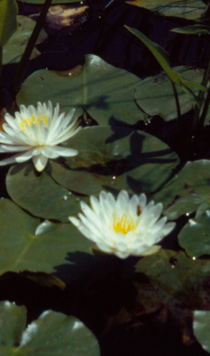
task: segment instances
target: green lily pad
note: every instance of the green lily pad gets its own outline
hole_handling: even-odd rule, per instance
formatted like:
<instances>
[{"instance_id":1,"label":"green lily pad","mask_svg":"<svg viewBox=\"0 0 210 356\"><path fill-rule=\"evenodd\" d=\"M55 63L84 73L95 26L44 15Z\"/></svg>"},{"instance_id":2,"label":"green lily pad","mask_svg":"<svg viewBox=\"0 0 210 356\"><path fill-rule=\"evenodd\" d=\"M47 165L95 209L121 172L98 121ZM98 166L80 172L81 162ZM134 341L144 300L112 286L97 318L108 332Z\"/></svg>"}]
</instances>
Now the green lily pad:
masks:
<instances>
[{"instance_id":1,"label":"green lily pad","mask_svg":"<svg viewBox=\"0 0 210 356\"><path fill-rule=\"evenodd\" d=\"M210 340L209 336L210 332L210 311L196 310L194 311L193 330L194 334L196 338L203 348L205 350L210 353Z\"/></svg>"},{"instance_id":2,"label":"green lily pad","mask_svg":"<svg viewBox=\"0 0 210 356\"><path fill-rule=\"evenodd\" d=\"M42 222L38 219L30 216L9 200L3 198L0 202L0 221L1 231L0 242L1 246L0 255L0 275L8 271L19 272L25 270L29 270L39 272L53 273L62 280L73 280L91 268L91 257L89 249L92 245L90 241L82 236L76 228L71 224L58 224L47 221ZM84 256L82 261L76 270L71 268L80 256Z\"/></svg>"},{"instance_id":3,"label":"green lily pad","mask_svg":"<svg viewBox=\"0 0 210 356\"><path fill-rule=\"evenodd\" d=\"M88 356L95 356L100 354L98 343L95 337L91 332L79 319L56 312L47 310L41 314L39 318L28 325L24 332L23 331L26 325L26 308L23 306L17 306L7 301L0 303L0 316L1 320L0 337L0 349L1 355L8 356L18 355L27 356L55 356L59 355L66 356L83 356L84 354Z\"/></svg>"},{"instance_id":4,"label":"green lily pad","mask_svg":"<svg viewBox=\"0 0 210 356\"><path fill-rule=\"evenodd\" d=\"M173 88L171 83L166 74L163 71L161 74L151 77L145 79L141 81L136 90L136 100L139 106L147 113L151 116L159 115L168 121L177 118L177 112ZM189 69L185 67L177 67L172 68L181 75L183 79L192 81L197 84L201 84L203 74L197 70ZM194 103L194 101L191 96L187 95L181 88L177 87L177 92L179 96L179 100L181 112L183 114L191 110ZM199 90L193 89L194 93L197 94Z\"/></svg>"},{"instance_id":5,"label":"green lily pad","mask_svg":"<svg viewBox=\"0 0 210 356\"><path fill-rule=\"evenodd\" d=\"M55 219L64 222L68 221L68 216L79 212L80 208L79 204L80 198L57 184L54 181L46 171L42 172L41 174L37 174L33 168L32 163L28 162L27 164L11 167L6 177L6 183L7 191L13 201L35 216L47 219Z\"/></svg>"},{"instance_id":6,"label":"green lily pad","mask_svg":"<svg viewBox=\"0 0 210 356\"><path fill-rule=\"evenodd\" d=\"M82 6L83 2L82 0L52 0L52 4L57 4L72 3L80 3ZM45 2L45 0L20 0L24 3L37 4L44 4Z\"/></svg>"},{"instance_id":7,"label":"green lily pad","mask_svg":"<svg viewBox=\"0 0 210 356\"><path fill-rule=\"evenodd\" d=\"M166 296L174 298L170 301L174 304L174 299L178 299L189 306L199 302L198 297L196 301L196 294L203 280L209 275L210 269L210 262L205 260L198 260L187 257L185 253L181 251L180 253L170 250L162 250L160 252L152 256L145 257L138 262L136 266L136 271L142 273L146 274L149 278L153 286Z\"/></svg>"},{"instance_id":8,"label":"green lily pad","mask_svg":"<svg viewBox=\"0 0 210 356\"><path fill-rule=\"evenodd\" d=\"M24 51L30 36L33 30L36 23L35 21L25 16L18 15L20 16L17 17L18 21L18 25L19 25L18 29L9 40L3 49L3 64L15 63L19 62L20 59ZM47 35L45 31L41 30L37 43L39 43L46 39ZM35 47L32 53L31 59L37 57L39 54L39 52Z\"/></svg>"},{"instance_id":9,"label":"green lily pad","mask_svg":"<svg viewBox=\"0 0 210 356\"><path fill-rule=\"evenodd\" d=\"M0 49L4 46L12 35L17 29L17 17L18 9L17 4L15 0L1 0L0 3Z\"/></svg>"},{"instance_id":10,"label":"green lily pad","mask_svg":"<svg viewBox=\"0 0 210 356\"><path fill-rule=\"evenodd\" d=\"M205 11L206 7L205 3L203 1L199 0L184 0L186 1L180 0L176 1L172 0L156 0L158 1L150 0L135 0L130 2L132 4L137 6L146 8L155 12L157 12L162 15L171 16L181 17L187 19L198 19L202 17Z\"/></svg>"},{"instance_id":11,"label":"green lily pad","mask_svg":"<svg viewBox=\"0 0 210 356\"><path fill-rule=\"evenodd\" d=\"M83 112L82 108L84 107L91 117L95 119L100 125L107 125L113 116L117 120L131 124L135 124L139 120L144 117L134 102L134 91L140 81L138 77L124 70L111 66L97 56L93 55L86 55L84 64L81 70L77 74L71 75L71 71L65 72L65 76L60 72L54 72L47 70L38 70L28 77L23 84L21 89L17 96L17 100L18 104L23 104L27 106L30 104L36 105L37 101L45 102L50 99L55 105L58 101L63 110L67 112L73 107L81 107L77 110L78 116Z\"/></svg>"},{"instance_id":12,"label":"green lily pad","mask_svg":"<svg viewBox=\"0 0 210 356\"><path fill-rule=\"evenodd\" d=\"M180 246L185 249L188 255L191 256L199 257L206 254L210 254L210 237L209 233L210 223L210 204L204 203L197 210L195 218L189 220L188 222L181 231L178 237Z\"/></svg>"},{"instance_id":13,"label":"green lily pad","mask_svg":"<svg viewBox=\"0 0 210 356\"><path fill-rule=\"evenodd\" d=\"M118 190L125 189L132 193L149 192L154 191L166 183L169 178L173 173L173 170L179 162L178 157L166 144L153 136L139 131L137 132L127 128L113 127L114 128L94 126L81 130L78 135L71 138L65 145L78 150L79 154L72 159L66 159L65 164L53 161L51 161L52 171L52 176L59 184L72 191L85 195L97 194L102 190Z\"/></svg>"},{"instance_id":14,"label":"green lily pad","mask_svg":"<svg viewBox=\"0 0 210 356\"><path fill-rule=\"evenodd\" d=\"M197 210L199 206L203 203L210 203L210 160L198 160L200 161L187 162L186 164L173 180L171 180L162 190L152 196L157 201L162 201L164 205L165 209L165 214L168 218L173 220L184 214L188 215L193 212Z\"/></svg>"}]
</instances>

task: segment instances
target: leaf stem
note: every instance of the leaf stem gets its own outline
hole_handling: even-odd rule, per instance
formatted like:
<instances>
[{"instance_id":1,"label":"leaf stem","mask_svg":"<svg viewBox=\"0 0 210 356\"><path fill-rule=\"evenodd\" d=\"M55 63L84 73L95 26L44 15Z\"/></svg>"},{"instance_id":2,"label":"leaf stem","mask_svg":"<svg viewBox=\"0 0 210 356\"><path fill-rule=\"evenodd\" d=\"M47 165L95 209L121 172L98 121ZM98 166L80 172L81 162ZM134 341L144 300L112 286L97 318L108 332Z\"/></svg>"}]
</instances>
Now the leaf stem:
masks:
<instances>
[{"instance_id":1,"label":"leaf stem","mask_svg":"<svg viewBox=\"0 0 210 356\"><path fill-rule=\"evenodd\" d=\"M40 32L45 21L48 10L51 5L52 1L53 0L45 0L45 2L39 16L38 20L30 37L22 57L19 63L15 77L12 84L12 94L15 95L19 91L24 78L24 75L26 67L30 59L30 57L35 45Z\"/></svg>"},{"instance_id":2,"label":"leaf stem","mask_svg":"<svg viewBox=\"0 0 210 356\"><path fill-rule=\"evenodd\" d=\"M176 104L177 112L178 122L181 123L181 113L179 100L177 90L175 85L174 82L171 81L174 93L174 96Z\"/></svg>"}]
</instances>

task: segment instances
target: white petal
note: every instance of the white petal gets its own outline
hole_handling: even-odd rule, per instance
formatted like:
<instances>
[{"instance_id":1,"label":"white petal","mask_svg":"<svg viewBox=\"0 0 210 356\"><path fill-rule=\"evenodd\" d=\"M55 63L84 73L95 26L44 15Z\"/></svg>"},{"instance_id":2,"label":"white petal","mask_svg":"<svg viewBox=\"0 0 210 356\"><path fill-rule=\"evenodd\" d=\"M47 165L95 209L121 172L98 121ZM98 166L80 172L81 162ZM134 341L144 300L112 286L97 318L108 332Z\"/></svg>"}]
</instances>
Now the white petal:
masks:
<instances>
[{"instance_id":1,"label":"white petal","mask_svg":"<svg viewBox=\"0 0 210 356\"><path fill-rule=\"evenodd\" d=\"M42 172L46 166L48 161L48 158L44 156L41 153L40 155L34 156L32 158L33 163L35 167L38 172Z\"/></svg>"},{"instance_id":2,"label":"white petal","mask_svg":"<svg viewBox=\"0 0 210 356\"><path fill-rule=\"evenodd\" d=\"M32 150L30 150L26 151L27 152L21 154L16 157L16 161L17 163L21 163L26 161L30 159L31 159L32 155Z\"/></svg>"}]
</instances>

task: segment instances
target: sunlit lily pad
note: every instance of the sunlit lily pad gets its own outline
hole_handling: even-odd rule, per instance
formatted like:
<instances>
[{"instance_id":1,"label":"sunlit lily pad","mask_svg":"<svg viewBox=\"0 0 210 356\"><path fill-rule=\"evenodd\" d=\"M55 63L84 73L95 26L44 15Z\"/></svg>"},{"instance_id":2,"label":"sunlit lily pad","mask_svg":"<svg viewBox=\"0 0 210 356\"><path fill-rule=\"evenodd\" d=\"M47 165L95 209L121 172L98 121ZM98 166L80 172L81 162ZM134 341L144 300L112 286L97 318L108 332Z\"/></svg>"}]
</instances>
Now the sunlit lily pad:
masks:
<instances>
[{"instance_id":1,"label":"sunlit lily pad","mask_svg":"<svg viewBox=\"0 0 210 356\"><path fill-rule=\"evenodd\" d=\"M47 219L53 219L65 222L68 221L68 215L75 214L79 211L79 202L80 198L54 182L54 181L46 171L42 172L42 174L37 174L33 168L32 163L28 162L27 164L14 166L9 171L6 177L6 184L8 193L12 199L14 201L23 208L35 216Z\"/></svg>"},{"instance_id":2,"label":"sunlit lily pad","mask_svg":"<svg viewBox=\"0 0 210 356\"><path fill-rule=\"evenodd\" d=\"M185 214L189 215L189 213L196 211L201 204L205 202L210 203L210 160L198 160L200 161L188 162L186 164L173 180L159 192L154 195L154 199L158 201L162 201L164 205L165 209L165 214L171 219L177 219L180 215Z\"/></svg>"},{"instance_id":3,"label":"sunlit lily pad","mask_svg":"<svg viewBox=\"0 0 210 356\"><path fill-rule=\"evenodd\" d=\"M71 280L77 278L73 269L71 273L71 265L81 256L91 257L89 248L92 246L91 242L82 236L72 224L58 224L47 221L42 222L38 219L30 216L9 200L3 198L0 202L0 221L1 231L0 242L1 246L0 255L0 275L9 271L19 272L25 270L39 271L56 274L61 280ZM87 267L87 262L84 257L76 270L77 276L82 273L86 272L91 267L91 263ZM65 270L69 271L66 275Z\"/></svg>"},{"instance_id":4,"label":"sunlit lily pad","mask_svg":"<svg viewBox=\"0 0 210 356\"><path fill-rule=\"evenodd\" d=\"M210 236L209 232L210 226L210 204L204 202L197 210L195 218L189 219L188 223L185 226L181 231L179 235L179 241L180 245L184 248L189 256L199 257L206 254L210 254Z\"/></svg>"},{"instance_id":5,"label":"sunlit lily pad","mask_svg":"<svg viewBox=\"0 0 210 356\"><path fill-rule=\"evenodd\" d=\"M0 336L0 351L1 355L8 356L18 355L27 356L35 356L39 355L48 356L55 356L59 355L66 356L83 356L84 352L88 356L94 356L99 355L99 346L97 340L88 328L77 318L60 313L48 310L42 313L38 319L29 324L25 330L26 324L26 308L23 306L17 306L7 301L0 303L0 317L1 321Z\"/></svg>"},{"instance_id":6,"label":"sunlit lily pad","mask_svg":"<svg viewBox=\"0 0 210 356\"><path fill-rule=\"evenodd\" d=\"M157 12L162 15L170 16L174 16L181 17L187 19L198 19L204 14L206 7L205 3L203 1L199 0L184 0L186 1L180 0L176 1L172 0L155 0L157 1L151 0L136 0L128 2L130 3L140 7L144 7L150 10Z\"/></svg>"},{"instance_id":7,"label":"sunlit lily pad","mask_svg":"<svg viewBox=\"0 0 210 356\"><path fill-rule=\"evenodd\" d=\"M174 95L174 93L171 82L166 74L163 71L161 74L151 77L146 78L140 82L136 90L136 98L137 102L141 108L151 116L159 115L165 119L169 120L177 118L177 110ZM185 67L177 67L172 68L181 75L183 79L192 81L197 84L201 84L203 74L197 70L189 69ZM179 96L179 100L181 112L183 114L191 110L193 106L194 102L193 98L185 93L181 88L177 87L177 92ZM198 90L193 89L194 93L197 94Z\"/></svg>"},{"instance_id":8,"label":"sunlit lily pad","mask_svg":"<svg viewBox=\"0 0 210 356\"><path fill-rule=\"evenodd\" d=\"M194 313L193 328L194 334L196 338L203 348L205 350L210 353L210 337L209 339L210 331L210 311L196 310Z\"/></svg>"},{"instance_id":9,"label":"sunlit lily pad","mask_svg":"<svg viewBox=\"0 0 210 356\"><path fill-rule=\"evenodd\" d=\"M54 72L47 70L39 70L35 72L26 79L17 97L18 104L23 104L27 106L30 104L35 104L39 101L44 102L51 100L55 104L59 102L63 110L67 112L73 107L79 107L78 114L83 112L82 108L84 107L90 115L93 118L101 125L107 125L113 116L117 120L131 124L135 123L143 117L141 112L136 105L134 101L134 93L135 89L140 82L139 78L125 70L119 69L108 64L99 57L94 55L87 55L83 66L80 72L72 76L70 71L64 75L58 72Z\"/></svg>"},{"instance_id":10,"label":"sunlit lily pad","mask_svg":"<svg viewBox=\"0 0 210 356\"><path fill-rule=\"evenodd\" d=\"M28 17L19 15L18 18L18 25L19 25L18 29L9 40L3 49L3 64L15 63L19 61L21 57L24 52L25 48L36 22ZM41 30L38 40L38 43L46 39L47 35L45 31ZM32 53L31 59L39 55L39 52L35 47Z\"/></svg>"},{"instance_id":11,"label":"sunlit lily pad","mask_svg":"<svg viewBox=\"0 0 210 356\"><path fill-rule=\"evenodd\" d=\"M51 161L52 171L52 177L61 185L75 192L88 195L93 194L98 194L102 189L111 190L127 189L131 193L149 192L154 191L166 183L170 176L173 175L173 170L179 162L177 156L168 146L158 139L153 136L140 131L136 132L126 128L114 127L113 128L96 126L83 129L77 136L66 142L66 146L77 149L80 153L72 159L66 159L66 163Z\"/></svg>"}]
</instances>

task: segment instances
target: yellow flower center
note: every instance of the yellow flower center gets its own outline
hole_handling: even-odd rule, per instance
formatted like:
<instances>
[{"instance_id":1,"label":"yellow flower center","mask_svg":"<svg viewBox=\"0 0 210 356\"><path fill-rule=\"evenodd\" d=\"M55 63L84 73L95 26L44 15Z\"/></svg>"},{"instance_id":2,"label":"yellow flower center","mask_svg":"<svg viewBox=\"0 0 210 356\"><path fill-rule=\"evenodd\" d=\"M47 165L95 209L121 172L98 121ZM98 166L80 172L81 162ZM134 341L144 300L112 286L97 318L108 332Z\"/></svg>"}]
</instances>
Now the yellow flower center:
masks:
<instances>
[{"instance_id":1,"label":"yellow flower center","mask_svg":"<svg viewBox=\"0 0 210 356\"><path fill-rule=\"evenodd\" d=\"M122 233L125 235L129 232L134 229L136 225L132 217L125 214L124 214L120 217L115 214L113 218L113 230L117 233Z\"/></svg>"},{"instance_id":2,"label":"yellow flower center","mask_svg":"<svg viewBox=\"0 0 210 356\"><path fill-rule=\"evenodd\" d=\"M40 114L39 114L37 118L36 118L34 114L30 117L29 115L27 118L23 118L23 122L19 122L21 128L25 133L26 131L25 126L27 126L31 127L33 125L31 124L39 125L42 120L43 120L46 127L48 124L48 116Z\"/></svg>"}]
</instances>

